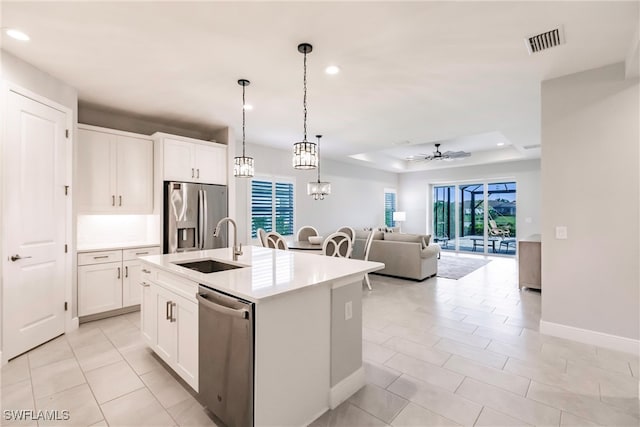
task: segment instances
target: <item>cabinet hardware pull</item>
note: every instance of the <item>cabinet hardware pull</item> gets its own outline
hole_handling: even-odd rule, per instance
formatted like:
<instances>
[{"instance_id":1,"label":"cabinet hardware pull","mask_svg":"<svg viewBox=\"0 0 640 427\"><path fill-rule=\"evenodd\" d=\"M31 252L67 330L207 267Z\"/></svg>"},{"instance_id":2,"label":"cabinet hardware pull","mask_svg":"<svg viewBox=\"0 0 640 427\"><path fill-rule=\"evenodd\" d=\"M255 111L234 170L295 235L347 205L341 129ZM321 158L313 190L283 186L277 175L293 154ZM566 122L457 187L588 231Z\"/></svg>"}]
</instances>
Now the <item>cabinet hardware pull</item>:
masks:
<instances>
[{"instance_id":1,"label":"cabinet hardware pull","mask_svg":"<svg viewBox=\"0 0 640 427\"><path fill-rule=\"evenodd\" d=\"M171 317L170 321L172 322L176 322L176 318L174 316L174 306L175 308L177 304L173 302L171 304Z\"/></svg>"},{"instance_id":2,"label":"cabinet hardware pull","mask_svg":"<svg viewBox=\"0 0 640 427\"><path fill-rule=\"evenodd\" d=\"M115 195L112 195L112 206L115 206Z\"/></svg>"},{"instance_id":3,"label":"cabinet hardware pull","mask_svg":"<svg viewBox=\"0 0 640 427\"><path fill-rule=\"evenodd\" d=\"M117 278L120 279L121 277L121 269L119 266L117 269Z\"/></svg>"},{"instance_id":4,"label":"cabinet hardware pull","mask_svg":"<svg viewBox=\"0 0 640 427\"><path fill-rule=\"evenodd\" d=\"M136 255L142 255L150 253L147 251L145 252L137 252Z\"/></svg>"},{"instance_id":5,"label":"cabinet hardware pull","mask_svg":"<svg viewBox=\"0 0 640 427\"><path fill-rule=\"evenodd\" d=\"M196 177L199 178L199 168L195 170L197 171Z\"/></svg>"},{"instance_id":6,"label":"cabinet hardware pull","mask_svg":"<svg viewBox=\"0 0 640 427\"><path fill-rule=\"evenodd\" d=\"M125 278L128 278L128 266L125 266Z\"/></svg>"},{"instance_id":7,"label":"cabinet hardware pull","mask_svg":"<svg viewBox=\"0 0 640 427\"><path fill-rule=\"evenodd\" d=\"M192 172L192 178L194 178L195 172L194 168L191 168Z\"/></svg>"},{"instance_id":8,"label":"cabinet hardware pull","mask_svg":"<svg viewBox=\"0 0 640 427\"><path fill-rule=\"evenodd\" d=\"M145 269L140 270L144 273L148 273L147 274L151 273L151 271L146 269Z\"/></svg>"},{"instance_id":9,"label":"cabinet hardware pull","mask_svg":"<svg viewBox=\"0 0 640 427\"><path fill-rule=\"evenodd\" d=\"M119 199L119 206L122 206L122 197L120 194Z\"/></svg>"},{"instance_id":10,"label":"cabinet hardware pull","mask_svg":"<svg viewBox=\"0 0 640 427\"><path fill-rule=\"evenodd\" d=\"M171 301L167 301L166 304L166 320L171 320L169 312L171 304Z\"/></svg>"},{"instance_id":11,"label":"cabinet hardware pull","mask_svg":"<svg viewBox=\"0 0 640 427\"><path fill-rule=\"evenodd\" d=\"M109 256L107 255L103 256L95 256L92 258L97 259L102 259L109 258Z\"/></svg>"}]
</instances>

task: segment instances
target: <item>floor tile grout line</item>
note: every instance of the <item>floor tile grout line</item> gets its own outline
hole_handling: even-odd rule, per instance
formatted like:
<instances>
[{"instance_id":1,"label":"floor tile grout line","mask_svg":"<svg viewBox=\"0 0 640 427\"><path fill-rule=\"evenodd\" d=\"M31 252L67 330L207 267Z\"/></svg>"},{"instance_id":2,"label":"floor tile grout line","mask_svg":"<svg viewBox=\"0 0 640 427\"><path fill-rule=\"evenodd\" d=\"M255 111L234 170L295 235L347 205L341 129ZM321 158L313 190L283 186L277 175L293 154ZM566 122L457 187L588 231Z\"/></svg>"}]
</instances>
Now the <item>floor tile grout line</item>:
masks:
<instances>
[{"instance_id":1,"label":"floor tile grout line","mask_svg":"<svg viewBox=\"0 0 640 427\"><path fill-rule=\"evenodd\" d=\"M83 369L81 364L77 357L76 351L70 343L68 343L70 347L76 361L85 381L85 383L89 389L94 400L100 411L103 420L109 425L106 417L102 409L102 407L95 395L94 391L89 382L84 369Z\"/></svg>"},{"instance_id":2,"label":"floor tile grout line","mask_svg":"<svg viewBox=\"0 0 640 427\"><path fill-rule=\"evenodd\" d=\"M475 426L486 407L487 406L482 405L482 407L476 418L472 424L472 426Z\"/></svg>"},{"instance_id":3,"label":"floor tile grout line","mask_svg":"<svg viewBox=\"0 0 640 427\"><path fill-rule=\"evenodd\" d=\"M33 406L36 411L37 409L37 401L35 397L35 392L33 382L33 374L31 368L31 362L29 357L27 353L26 357L27 359L27 365L29 372L29 379L31 387L31 393L33 401ZM40 421L36 420L36 425L39 426L39 422Z\"/></svg>"}]
</instances>

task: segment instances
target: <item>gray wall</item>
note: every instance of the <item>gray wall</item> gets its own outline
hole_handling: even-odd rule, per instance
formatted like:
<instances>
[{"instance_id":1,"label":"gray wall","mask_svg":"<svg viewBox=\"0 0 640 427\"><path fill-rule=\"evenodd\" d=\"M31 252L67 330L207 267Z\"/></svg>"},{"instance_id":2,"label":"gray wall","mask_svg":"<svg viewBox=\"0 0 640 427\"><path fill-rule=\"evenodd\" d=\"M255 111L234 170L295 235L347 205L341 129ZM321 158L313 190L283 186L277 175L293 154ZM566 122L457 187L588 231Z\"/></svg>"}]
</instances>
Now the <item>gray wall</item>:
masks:
<instances>
[{"instance_id":1,"label":"gray wall","mask_svg":"<svg viewBox=\"0 0 640 427\"><path fill-rule=\"evenodd\" d=\"M71 136L75 152L75 123L77 123L77 91L72 87L12 55L0 49L0 70L2 79L56 102L72 110L74 127ZM73 302L72 306L74 317L76 310L75 305L76 297L75 274L72 273L73 291ZM0 161L0 192L3 187L2 161ZM72 248L75 241L75 222L72 226ZM2 288L2 263L0 263L0 291ZM75 183L75 167L76 157L74 152L73 161L74 181ZM71 272L75 272L75 256L72 250L74 266ZM6 256L2 252L2 245L0 245L0 257ZM2 330L2 320L0 316L0 334ZM0 209L0 224L2 221L2 209ZM5 100L5 93L1 98ZM2 194L0 194L0 200L2 200ZM2 302L0 297L0 308Z\"/></svg>"},{"instance_id":2,"label":"gray wall","mask_svg":"<svg viewBox=\"0 0 640 427\"><path fill-rule=\"evenodd\" d=\"M542 226L542 320L633 339L639 339L639 285L640 281L639 266L639 165L639 92L638 79L624 80L624 64L620 63L543 82L542 87L542 187L544 216ZM555 226L568 226L568 240L555 240Z\"/></svg>"},{"instance_id":3,"label":"gray wall","mask_svg":"<svg viewBox=\"0 0 640 427\"><path fill-rule=\"evenodd\" d=\"M514 180L517 184L517 231L519 237L526 237L532 234L540 234L540 160L527 160L522 161L463 167L457 167L409 173L400 175L399 182L399 196L398 209L407 212L407 221L402 224L402 231L412 233L431 233L432 226L431 212L427 210L431 199L431 185L451 183L465 181L470 182L474 181L481 182L488 180Z\"/></svg>"},{"instance_id":4,"label":"gray wall","mask_svg":"<svg viewBox=\"0 0 640 427\"><path fill-rule=\"evenodd\" d=\"M317 180L317 171L297 171L291 165L291 151L274 149L252 144L247 144L247 155L255 158L256 177L280 176L295 178L296 211L295 212L296 230L304 225L311 225L317 228L324 237L345 225L360 228L367 226L384 225L384 188L396 188L398 179L396 174L327 159L321 160L321 180L331 182L333 193L321 201L313 200L306 192L307 182ZM243 237L246 244L250 231L250 179L236 179L237 203L237 217L239 225L239 238ZM237 153L241 153L241 142L237 146Z\"/></svg>"}]
</instances>

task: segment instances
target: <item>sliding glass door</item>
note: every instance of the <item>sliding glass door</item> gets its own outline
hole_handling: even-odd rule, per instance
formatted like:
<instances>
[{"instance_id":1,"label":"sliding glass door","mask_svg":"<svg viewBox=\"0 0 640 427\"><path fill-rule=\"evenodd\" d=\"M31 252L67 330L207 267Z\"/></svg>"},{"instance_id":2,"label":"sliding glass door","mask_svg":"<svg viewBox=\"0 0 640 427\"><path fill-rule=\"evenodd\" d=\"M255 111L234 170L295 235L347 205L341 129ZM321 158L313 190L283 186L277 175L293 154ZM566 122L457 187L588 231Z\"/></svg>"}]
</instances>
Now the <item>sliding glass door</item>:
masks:
<instances>
[{"instance_id":1,"label":"sliding glass door","mask_svg":"<svg viewBox=\"0 0 640 427\"><path fill-rule=\"evenodd\" d=\"M432 227L433 240L445 250L479 253L515 255L516 245L516 182L479 182L450 185L433 186Z\"/></svg>"}]
</instances>

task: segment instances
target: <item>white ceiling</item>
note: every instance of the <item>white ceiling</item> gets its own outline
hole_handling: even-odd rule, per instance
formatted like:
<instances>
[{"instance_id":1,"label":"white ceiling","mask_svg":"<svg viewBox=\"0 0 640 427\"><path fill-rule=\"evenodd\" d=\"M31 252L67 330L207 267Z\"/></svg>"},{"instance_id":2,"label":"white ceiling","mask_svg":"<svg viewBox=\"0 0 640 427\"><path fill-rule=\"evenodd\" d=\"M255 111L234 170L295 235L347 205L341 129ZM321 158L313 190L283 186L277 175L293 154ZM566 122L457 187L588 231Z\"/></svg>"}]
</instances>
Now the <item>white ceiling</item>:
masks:
<instances>
[{"instance_id":1,"label":"white ceiling","mask_svg":"<svg viewBox=\"0 0 640 427\"><path fill-rule=\"evenodd\" d=\"M80 101L177 123L189 123L204 129L232 126L239 136L241 92L236 79L245 77L253 82L247 89L247 102L255 107L247 116L247 142L287 149L302 138L302 56L295 47L301 42L313 43L314 50L309 56L309 139L322 132L323 156L395 171L417 170L431 167L429 163L406 163L405 156L433 151L433 142L443 142L442 151L467 150L474 154L459 165L537 157L540 150L525 150L521 147L540 143L540 81L624 60L638 21L638 2L263 2L106 2L2 2L2 27L17 27L31 35L31 41L24 44L2 36L2 48L77 88ZM559 26L564 25L567 44L530 56L525 47L524 38ZM341 66L341 73L332 77L322 72L329 63ZM506 140L506 147L494 147L496 138Z\"/></svg>"}]
</instances>

